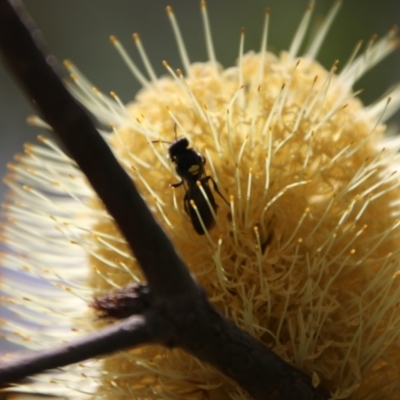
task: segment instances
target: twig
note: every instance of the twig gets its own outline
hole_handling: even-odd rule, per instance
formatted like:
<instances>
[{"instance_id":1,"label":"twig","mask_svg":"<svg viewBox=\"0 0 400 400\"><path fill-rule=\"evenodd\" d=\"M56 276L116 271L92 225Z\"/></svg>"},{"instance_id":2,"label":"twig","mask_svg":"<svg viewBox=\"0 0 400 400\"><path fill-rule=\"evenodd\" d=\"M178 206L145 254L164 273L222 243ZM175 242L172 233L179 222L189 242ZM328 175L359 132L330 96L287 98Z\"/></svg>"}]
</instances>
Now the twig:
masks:
<instances>
[{"instance_id":1,"label":"twig","mask_svg":"<svg viewBox=\"0 0 400 400\"><path fill-rule=\"evenodd\" d=\"M2 361L0 368L0 387L4 387L8 383L15 382L31 375L37 374L46 370L52 369L83 361L90 358L116 351L122 348L133 347L144 344L155 343L158 336L157 329L153 329L156 325L154 320L149 322L145 315L135 315L82 338L71 342L65 345L37 353L29 354L14 360L6 361Z\"/></svg>"}]
</instances>

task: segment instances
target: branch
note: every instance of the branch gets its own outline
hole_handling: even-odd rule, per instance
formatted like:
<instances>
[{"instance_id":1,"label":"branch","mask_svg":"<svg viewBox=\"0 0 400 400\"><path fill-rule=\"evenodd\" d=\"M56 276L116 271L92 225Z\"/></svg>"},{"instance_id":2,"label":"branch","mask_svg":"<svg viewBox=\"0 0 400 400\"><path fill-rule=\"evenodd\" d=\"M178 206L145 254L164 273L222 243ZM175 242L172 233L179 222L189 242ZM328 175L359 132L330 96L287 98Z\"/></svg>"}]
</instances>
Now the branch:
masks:
<instances>
[{"instance_id":1,"label":"branch","mask_svg":"<svg viewBox=\"0 0 400 400\"><path fill-rule=\"evenodd\" d=\"M210 363L237 382L257 399L280 400L327 400L330 394L322 387L314 388L309 377L281 359L248 333L239 329L218 312L209 302L204 293L191 298L189 302L175 299L168 300L157 298L146 290L137 291L136 301L132 302L131 293L125 293L136 312L142 311L141 315L134 315L111 326L60 347L29 356L21 360L10 361L0 366L0 386L29 375L41 372L46 369L59 367L86 360L88 358L147 343L156 343L171 348L180 347L202 360ZM124 290L114 295L123 303Z\"/></svg>"},{"instance_id":2,"label":"branch","mask_svg":"<svg viewBox=\"0 0 400 400\"><path fill-rule=\"evenodd\" d=\"M59 68L52 57L51 67L39 49L44 45L33 40L33 25L27 27L21 22L29 19L18 2L13 2L15 10L7 0L0 0L0 47L4 60L26 93L62 141L112 215L133 251L148 281L148 291L138 290L137 295L143 306L132 306L136 313L143 307L146 311L137 316L133 316L99 332L61 347L31 356L20 361L3 364L0 370L0 382L8 382L51 368L55 368L102 354L122 349L144 343L159 343L169 347L180 347L202 360L210 363L238 383L257 399L322 400L329 398L329 393L321 387L314 388L309 377L281 359L249 334L241 330L219 313L208 301L203 291L192 278L182 259L178 255L169 239L154 218L134 186L94 127L89 118L63 85L54 70Z\"/></svg>"},{"instance_id":3,"label":"branch","mask_svg":"<svg viewBox=\"0 0 400 400\"><path fill-rule=\"evenodd\" d=\"M157 323L154 320L148 321L148 317L144 315L135 315L96 332L62 346L36 353L30 354L18 359L4 362L0 365L0 387L4 387L6 384L20 380L28 376L40 373L46 370L57 368L71 364L80 362L90 358L120 350L122 348L133 347L144 344L155 343L158 335L156 328Z\"/></svg>"}]
</instances>

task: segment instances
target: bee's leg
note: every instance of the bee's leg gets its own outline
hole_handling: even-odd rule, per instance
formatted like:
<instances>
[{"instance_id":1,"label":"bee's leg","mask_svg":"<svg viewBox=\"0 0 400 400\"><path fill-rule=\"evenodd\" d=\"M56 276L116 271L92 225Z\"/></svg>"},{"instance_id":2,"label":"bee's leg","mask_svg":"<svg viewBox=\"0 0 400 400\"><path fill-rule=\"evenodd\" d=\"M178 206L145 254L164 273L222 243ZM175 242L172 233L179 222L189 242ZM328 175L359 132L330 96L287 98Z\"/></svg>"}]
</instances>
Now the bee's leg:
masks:
<instances>
[{"instance_id":1,"label":"bee's leg","mask_svg":"<svg viewBox=\"0 0 400 400\"><path fill-rule=\"evenodd\" d=\"M218 194L225 202L228 206L230 205L229 203L222 194L219 190L217 183L214 180L211 176L207 176L203 178L202 181L207 182L209 181L207 180L211 180L213 184L214 191L218 193Z\"/></svg>"},{"instance_id":2,"label":"bee's leg","mask_svg":"<svg viewBox=\"0 0 400 400\"><path fill-rule=\"evenodd\" d=\"M180 186L185 183L184 182L182 179L182 181L172 184L168 185L171 187L174 187L175 188Z\"/></svg>"},{"instance_id":3,"label":"bee's leg","mask_svg":"<svg viewBox=\"0 0 400 400\"><path fill-rule=\"evenodd\" d=\"M190 204L190 200L187 190L184 197L184 208L186 213L190 216L191 216Z\"/></svg>"}]
</instances>

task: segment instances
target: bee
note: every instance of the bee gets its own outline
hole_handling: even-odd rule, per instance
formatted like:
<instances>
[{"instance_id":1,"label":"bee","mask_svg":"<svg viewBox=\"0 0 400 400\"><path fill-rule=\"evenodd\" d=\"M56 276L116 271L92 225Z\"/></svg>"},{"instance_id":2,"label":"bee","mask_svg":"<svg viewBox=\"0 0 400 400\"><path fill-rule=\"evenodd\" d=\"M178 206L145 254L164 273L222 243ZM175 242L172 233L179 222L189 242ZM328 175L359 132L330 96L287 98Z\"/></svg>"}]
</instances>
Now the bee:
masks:
<instances>
[{"instance_id":1,"label":"bee","mask_svg":"<svg viewBox=\"0 0 400 400\"><path fill-rule=\"evenodd\" d=\"M214 226L215 222L210 206L210 204L215 214L218 207L213 194L209 185L209 181L211 181L215 192L229 205L229 204L222 194L213 178L205 173L205 168L206 160L203 155L189 147L189 141L186 137L182 137L175 140L168 149L169 157L174 164L177 173L182 180L169 186L176 188L182 185L185 189L184 204L184 210L188 215L195 231L201 236L205 233L204 228L210 230ZM193 207L192 202L194 202L198 212ZM200 215L204 226L201 223L198 214ZM201 189L202 189L207 197L207 201ZM176 125L175 127L175 135L176 133Z\"/></svg>"}]
</instances>

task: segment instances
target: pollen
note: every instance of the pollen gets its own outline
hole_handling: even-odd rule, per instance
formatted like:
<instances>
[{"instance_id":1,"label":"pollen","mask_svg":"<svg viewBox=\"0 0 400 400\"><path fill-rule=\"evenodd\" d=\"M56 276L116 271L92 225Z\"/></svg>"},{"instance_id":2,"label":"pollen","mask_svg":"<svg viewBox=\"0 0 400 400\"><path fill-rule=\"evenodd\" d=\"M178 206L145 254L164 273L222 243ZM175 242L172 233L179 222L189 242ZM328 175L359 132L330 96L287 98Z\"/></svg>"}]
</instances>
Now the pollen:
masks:
<instances>
[{"instance_id":1,"label":"pollen","mask_svg":"<svg viewBox=\"0 0 400 400\"><path fill-rule=\"evenodd\" d=\"M208 61L191 63L178 22L171 7L166 9L178 45L182 70L162 61L167 75L157 78L137 32L132 37L146 70L143 74L114 35L109 39L142 88L132 103L124 105L116 93L106 96L93 86L69 60L65 66L73 76L71 91L110 131L106 140L216 307L237 325L259 339L274 352L312 377L314 386L321 384L331 391L333 399L400 399L400 312L398 299L400 295L400 180L398 175L400 140L385 137L386 121L400 106L400 89L371 105L365 107L351 87L365 73L399 45L393 29L382 39L373 38L361 55L359 43L342 69L337 61L327 71L315 58L342 2L336 1L305 54L299 54L311 18L312 4L307 9L288 51L276 55L267 51L270 12L266 11L259 52L244 53L245 29L238 31L238 62L226 70L217 62L206 3L200 2ZM143 278L135 259L115 225L77 167L51 140L40 136L41 146L33 145L10 166L11 199L4 211L15 222L2 228L5 241L14 250L0 259L9 271L22 270L42 283L41 291L75 301L49 303L40 298L40 292L22 280L8 295L20 320L1 329L18 329L31 338L29 348L59 341L64 328L72 335L93 330L107 322L99 321L86 305L93 299L132 281L140 282ZM219 372L182 351L144 345L67 371L73 378L68 391L83 385L95 397L113 398L251 399L247 394ZM204 176L188 185L171 186L182 179L168 155L169 146L179 138L186 137L194 150L205 157ZM50 333L33 333L24 321L27 309L36 313L31 319ZM188 164L187 177L201 171L200 164ZM61 323L48 328L40 313ZM4 280L5 291L16 282L12 274ZM204 231L202 236L194 226L193 215ZM46 126L39 118L29 119L40 128Z\"/></svg>"}]
</instances>

